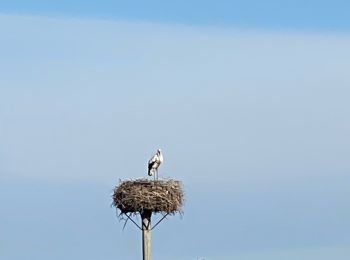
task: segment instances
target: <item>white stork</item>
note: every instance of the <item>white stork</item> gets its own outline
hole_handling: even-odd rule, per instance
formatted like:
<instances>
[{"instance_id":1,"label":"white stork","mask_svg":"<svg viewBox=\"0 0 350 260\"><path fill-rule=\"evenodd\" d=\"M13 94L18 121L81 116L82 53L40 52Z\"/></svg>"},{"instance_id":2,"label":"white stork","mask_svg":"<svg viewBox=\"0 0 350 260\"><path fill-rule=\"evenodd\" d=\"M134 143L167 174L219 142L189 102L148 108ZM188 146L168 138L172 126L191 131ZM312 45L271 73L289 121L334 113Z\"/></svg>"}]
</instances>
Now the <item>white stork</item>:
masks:
<instances>
[{"instance_id":1,"label":"white stork","mask_svg":"<svg viewBox=\"0 0 350 260\"><path fill-rule=\"evenodd\" d=\"M163 156L161 152L161 149L158 149L156 153L148 162L148 175L150 176L154 176L155 180L157 175L157 180L158 178L158 169L161 164L163 161Z\"/></svg>"}]
</instances>

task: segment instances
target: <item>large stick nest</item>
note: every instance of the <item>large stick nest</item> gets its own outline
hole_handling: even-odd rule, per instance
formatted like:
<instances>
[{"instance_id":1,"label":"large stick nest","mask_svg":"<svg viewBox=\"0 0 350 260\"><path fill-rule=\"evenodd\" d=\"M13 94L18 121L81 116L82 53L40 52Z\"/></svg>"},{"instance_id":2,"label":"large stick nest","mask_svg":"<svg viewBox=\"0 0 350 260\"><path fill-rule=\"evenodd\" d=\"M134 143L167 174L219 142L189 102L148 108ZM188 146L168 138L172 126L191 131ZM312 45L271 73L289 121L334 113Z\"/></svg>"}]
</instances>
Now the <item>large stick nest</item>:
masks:
<instances>
[{"instance_id":1,"label":"large stick nest","mask_svg":"<svg viewBox=\"0 0 350 260\"><path fill-rule=\"evenodd\" d=\"M133 180L123 181L114 188L113 197L113 205L121 211L121 214L132 213L136 214L139 213L141 214L147 211L154 213L165 213L169 214L182 213L182 208L184 201L184 194L181 181L171 180L157 180L139 179L137 180Z\"/></svg>"}]
</instances>

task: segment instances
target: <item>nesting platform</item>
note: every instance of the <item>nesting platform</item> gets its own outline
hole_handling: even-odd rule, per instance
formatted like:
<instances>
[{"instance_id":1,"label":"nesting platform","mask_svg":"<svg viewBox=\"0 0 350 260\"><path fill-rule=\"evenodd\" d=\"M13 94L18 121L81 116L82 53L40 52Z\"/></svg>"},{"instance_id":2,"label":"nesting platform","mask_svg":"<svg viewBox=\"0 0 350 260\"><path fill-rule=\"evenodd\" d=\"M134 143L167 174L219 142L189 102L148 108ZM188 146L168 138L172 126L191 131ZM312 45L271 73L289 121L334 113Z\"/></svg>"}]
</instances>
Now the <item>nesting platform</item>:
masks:
<instances>
[{"instance_id":1,"label":"nesting platform","mask_svg":"<svg viewBox=\"0 0 350 260\"><path fill-rule=\"evenodd\" d=\"M181 181L171 179L167 180L158 180L138 179L136 180L132 180L122 181L114 188L112 205L119 209L121 214L126 214L130 213L135 214L144 214L144 212L160 213L171 214L182 213L182 209L184 201L184 193Z\"/></svg>"}]
</instances>

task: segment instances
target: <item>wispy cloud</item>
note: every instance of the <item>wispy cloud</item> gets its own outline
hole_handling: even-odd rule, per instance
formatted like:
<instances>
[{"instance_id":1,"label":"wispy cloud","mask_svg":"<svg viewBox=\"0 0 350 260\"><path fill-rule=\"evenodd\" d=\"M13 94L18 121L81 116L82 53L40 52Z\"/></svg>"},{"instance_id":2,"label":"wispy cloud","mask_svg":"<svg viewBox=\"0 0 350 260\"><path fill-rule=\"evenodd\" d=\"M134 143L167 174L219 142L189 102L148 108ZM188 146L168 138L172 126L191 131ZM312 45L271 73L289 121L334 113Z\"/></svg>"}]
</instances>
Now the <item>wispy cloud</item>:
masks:
<instances>
[{"instance_id":1,"label":"wispy cloud","mask_svg":"<svg viewBox=\"0 0 350 260\"><path fill-rule=\"evenodd\" d=\"M231 179L231 175L270 174L275 173L298 174L344 172L349 169L347 157L349 153L347 134L350 125L346 117L350 110L347 100L350 77L348 72L350 35L303 34L227 30L213 28L177 26L146 23L125 23L105 21L2 15L0 28L3 40L1 44L1 114L2 152L5 163L1 170L12 174L47 177L108 178L115 176L137 176L143 174L144 162L151 151L160 145L165 147L167 163L163 166L166 173L186 178L217 179L211 172L220 172L222 180Z\"/></svg>"}]
</instances>

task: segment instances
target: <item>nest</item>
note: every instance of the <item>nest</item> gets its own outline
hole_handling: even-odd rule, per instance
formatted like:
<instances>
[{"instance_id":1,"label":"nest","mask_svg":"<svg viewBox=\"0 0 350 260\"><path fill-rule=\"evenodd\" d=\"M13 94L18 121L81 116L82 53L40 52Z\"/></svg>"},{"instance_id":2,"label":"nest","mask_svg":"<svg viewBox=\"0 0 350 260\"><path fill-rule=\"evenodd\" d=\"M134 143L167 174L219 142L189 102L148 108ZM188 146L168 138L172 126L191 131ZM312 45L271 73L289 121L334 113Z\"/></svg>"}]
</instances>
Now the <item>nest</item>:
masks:
<instances>
[{"instance_id":1,"label":"nest","mask_svg":"<svg viewBox=\"0 0 350 260\"><path fill-rule=\"evenodd\" d=\"M178 213L182 214L182 208L184 200L184 194L181 182L174 180L157 180L140 179L134 180L122 181L119 185L115 187L113 194L113 201L112 205L121 211L121 214L134 213L134 214L147 212L173 214Z\"/></svg>"}]
</instances>

